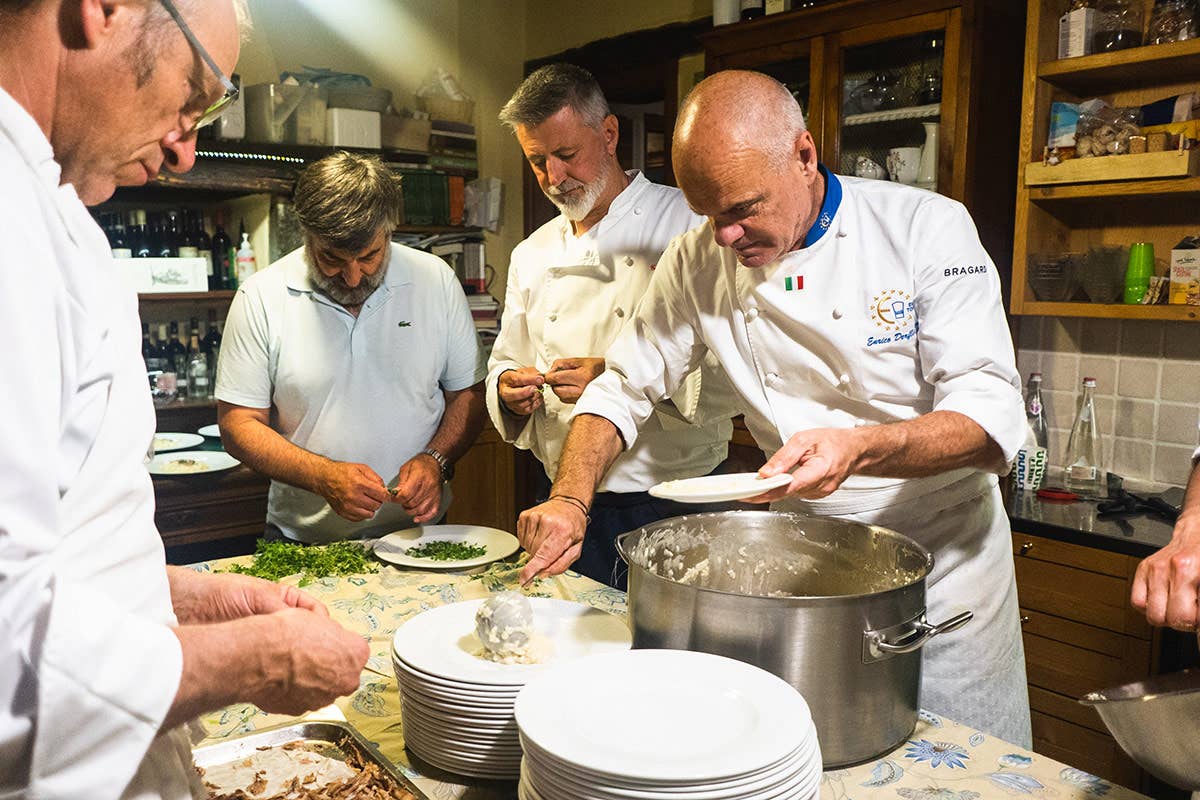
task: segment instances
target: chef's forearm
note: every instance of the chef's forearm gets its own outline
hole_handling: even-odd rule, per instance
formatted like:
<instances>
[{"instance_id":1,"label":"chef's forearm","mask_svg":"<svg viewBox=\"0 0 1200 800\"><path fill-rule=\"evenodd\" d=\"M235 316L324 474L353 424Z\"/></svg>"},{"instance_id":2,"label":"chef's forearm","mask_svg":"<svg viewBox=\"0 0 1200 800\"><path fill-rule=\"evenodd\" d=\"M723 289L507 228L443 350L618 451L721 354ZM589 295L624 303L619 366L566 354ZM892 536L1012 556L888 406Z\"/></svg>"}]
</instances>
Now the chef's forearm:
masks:
<instances>
[{"instance_id":1,"label":"chef's forearm","mask_svg":"<svg viewBox=\"0 0 1200 800\"><path fill-rule=\"evenodd\" d=\"M264 418L266 409L249 409L218 401L218 418L224 447L232 455L255 470L274 480L318 494L322 494L322 477L332 461L291 443L267 424Z\"/></svg>"},{"instance_id":2,"label":"chef's forearm","mask_svg":"<svg viewBox=\"0 0 1200 800\"><path fill-rule=\"evenodd\" d=\"M464 455L478 437L483 428L485 416L485 383L481 382L466 389L452 392L445 392L446 402L441 422L427 446L438 451L451 462L455 462Z\"/></svg>"},{"instance_id":3,"label":"chef's forearm","mask_svg":"<svg viewBox=\"0 0 1200 800\"><path fill-rule=\"evenodd\" d=\"M605 418L589 414L578 414L573 420L565 442L551 494L561 494L577 498L589 506L602 479L623 449L623 442L615 425Z\"/></svg>"},{"instance_id":4,"label":"chef's forearm","mask_svg":"<svg viewBox=\"0 0 1200 800\"><path fill-rule=\"evenodd\" d=\"M961 468L972 467L993 472L1004 464L1003 451L979 424L962 414L952 411L934 411L912 420L875 426L866 426L853 429L857 447L857 457L853 473L880 477L907 478L923 477Z\"/></svg>"},{"instance_id":5,"label":"chef's forearm","mask_svg":"<svg viewBox=\"0 0 1200 800\"><path fill-rule=\"evenodd\" d=\"M183 667L175 699L162 725L163 731L189 721L204 713L260 695L264 686L286 680L286 651L280 649L275 642L274 627L268 618L250 617L244 619L212 624L182 625L174 629L182 650Z\"/></svg>"}]
</instances>

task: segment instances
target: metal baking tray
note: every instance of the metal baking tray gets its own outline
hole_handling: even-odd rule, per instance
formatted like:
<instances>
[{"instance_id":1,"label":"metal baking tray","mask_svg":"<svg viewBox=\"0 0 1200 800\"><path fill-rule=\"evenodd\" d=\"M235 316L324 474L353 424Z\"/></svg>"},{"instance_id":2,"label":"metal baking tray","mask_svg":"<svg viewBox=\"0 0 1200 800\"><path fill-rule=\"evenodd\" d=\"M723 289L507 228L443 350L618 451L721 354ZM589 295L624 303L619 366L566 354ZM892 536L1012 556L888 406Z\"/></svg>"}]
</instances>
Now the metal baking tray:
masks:
<instances>
[{"instance_id":1,"label":"metal baking tray","mask_svg":"<svg viewBox=\"0 0 1200 800\"><path fill-rule=\"evenodd\" d=\"M351 726L343 722L325 721L303 721L257 731L237 738L193 749L193 758L196 765L203 768L232 762L248 757L260 749L279 746L297 741L326 743L333 746L343 756L353 752L364 762L373 762L399 786L421 800L430 800L427 795L402 774L397 768Z\"/></svg>"}]
</instances>

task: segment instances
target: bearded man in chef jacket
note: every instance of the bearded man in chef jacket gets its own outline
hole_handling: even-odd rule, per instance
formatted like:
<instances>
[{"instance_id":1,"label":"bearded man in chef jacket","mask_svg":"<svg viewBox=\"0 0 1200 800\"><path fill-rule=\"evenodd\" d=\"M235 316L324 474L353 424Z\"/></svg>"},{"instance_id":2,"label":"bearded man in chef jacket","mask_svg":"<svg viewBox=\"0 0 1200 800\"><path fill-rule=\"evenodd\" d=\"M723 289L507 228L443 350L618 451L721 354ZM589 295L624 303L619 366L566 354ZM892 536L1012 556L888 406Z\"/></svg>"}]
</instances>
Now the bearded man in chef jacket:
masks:
<instances>
[{"instance_id":1,"label":"bearded man in chef jacket","mask_svg":"<svg viewBox=\"0 0 1200 800\"><path fill-rule=\"evenodd\" d=\"M672 238L703 223L703 218L690 210L679 189L652 183L639 171L623 171L617 159L618 123L593 75L569 63L541 67L528 76L501 111L500 120L512 129L543 192L563 212L519 244L512 252L501 329L488 364L487 407L494 424L505 439L533 452L553 480L574 406L587 384L605 370L604 352L624 326L649 285L655 264ZM661 397L643 422L639 440L617 458L588 502L567 493L554 493L548 501L582 520L591 512L581 550L572 556L574 570L624 590L626 573L616 569L615 536L654 521L698 510L648 495L647 489L663 481L710 473L726 458L733 412L732 393L712 358L705 360L678 383L670 397Z\"/></svg>"},{"instance_id":2,"label":"bearded man in chef jacket","mask_svg":"<svg viewBox=\"0 0 1200 800\"><path fill-rule=\"evenodd\" d=\"M207 796L193 768L185 721L238 700L290 715L321 707L356 689L368 652L366 642L330 620L325 608L303 592L246 576L202 574L165 566L163 545L154 525L154 488L143 463L156 426L141 358L137 297L121 281L106 240L84 205L106 201L117 185L143 184L163 168L184 173L194 164L196 127L228 106L239 45L238 9L229 0L0 0L0 334L0 371L9 378L0 424L0 797L185 799Z\"/></svg>"},{"instance_id":3,"label":"bearded man in chef jacket","mask_svg":"<svg viewBox=\"0 0 1200 800\"><path fill-rule=\"evenodd\" d=\"M909 535L933 551L937 562L928 582L928 618L938 622L970 609L975 621L959 631L933 638L924 648L921 705L1016 744L1030 746L1030 722L1010 536L996 481L1026 436L1020 388L995 269L964 206L938 194L886 182L836 176L820 164L798 104L782 84L761 73L730 71L709 76L693 90L680 112L674 134L674 168L689 204L710 222L674 240L660 260L651 287L631 322L606 354L607 368L580 398L553 490L587 500L611 461L635 442L648 411L709 353L715 354L741 396L748 427L769 458L760 475L793 474L789 486L754 498L778 508L881 525ZM518 524L522 545L533 554L522 578L565 569L585 533L577 515L554 503L525 511Z\"/></svg>"}]
</instances>

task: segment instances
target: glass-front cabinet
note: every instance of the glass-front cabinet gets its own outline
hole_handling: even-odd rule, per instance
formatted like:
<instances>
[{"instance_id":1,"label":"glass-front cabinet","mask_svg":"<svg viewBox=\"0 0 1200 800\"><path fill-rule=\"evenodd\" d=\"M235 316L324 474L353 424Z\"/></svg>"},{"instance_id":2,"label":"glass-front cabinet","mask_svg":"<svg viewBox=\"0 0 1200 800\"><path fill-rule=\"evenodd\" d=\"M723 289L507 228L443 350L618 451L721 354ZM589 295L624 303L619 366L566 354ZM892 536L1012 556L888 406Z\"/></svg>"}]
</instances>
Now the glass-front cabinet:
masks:
<instances>
[{"instance_id":1,"label":"glass-front cabinet","mask_svg":"<svg viewBox=\"0 0 1200 800\"><path fill-rule=\"evenodd\" d=\"M746 68L768 73L788 86L800 100L823 162L836 173L905 183L941 193L964 202L973 213L986 248L1006 274L1010 264L1015 191L1012 179L1016 162L1024 24L1022 4L1006 0L837 0L831 3L718 27L704 37L707 72Z\"/></svg>"}]
</instances>

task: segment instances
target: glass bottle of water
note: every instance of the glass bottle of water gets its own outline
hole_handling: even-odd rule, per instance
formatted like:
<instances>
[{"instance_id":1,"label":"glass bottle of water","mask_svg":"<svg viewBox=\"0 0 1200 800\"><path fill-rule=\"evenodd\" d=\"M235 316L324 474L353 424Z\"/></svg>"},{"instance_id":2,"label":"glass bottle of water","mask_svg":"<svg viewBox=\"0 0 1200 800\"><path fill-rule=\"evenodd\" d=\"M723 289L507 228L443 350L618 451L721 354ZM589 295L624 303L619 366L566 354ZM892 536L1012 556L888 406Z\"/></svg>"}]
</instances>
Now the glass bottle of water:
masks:
<instances>
[{"instance_id":1,"label":"glass bottle of water","mask_svg":"<svg viewBox=\"0 0 1200 800\"><path fill-rule=\"evenodd\" d=\"M1083 392L1067 446L1065 466L1065 483L1067 489L1086 497L1102 497L1105 474L1100 461L1101 448L1093 398L1096 382L1094 378L1088 377L1083 380Z\"/></svg>"},{"instance_id":2,"label":"glass bottle of water","mask_svg":"<svg viewBox=\"0 0 1200 800\"><path fill-rule=\"evenodd\" d=\"M1032 372L1028 381L1025 405L1028 422L1034 434L1037 446L1046 448L1048 440L1048 427L1041 393L1042 383L1042 376L1040 372Z\"/></svg>"}]
</instances>

